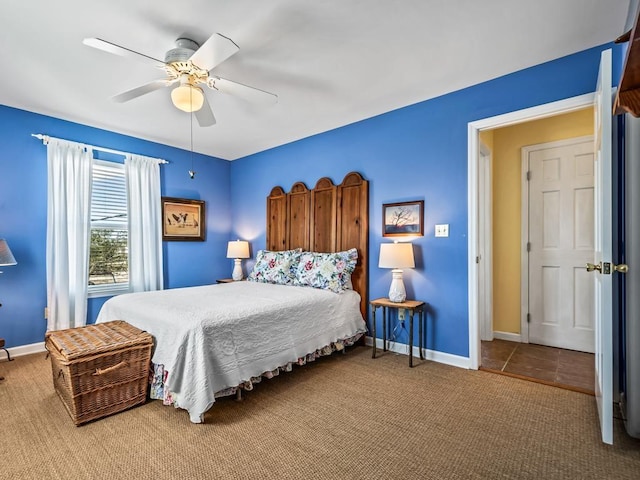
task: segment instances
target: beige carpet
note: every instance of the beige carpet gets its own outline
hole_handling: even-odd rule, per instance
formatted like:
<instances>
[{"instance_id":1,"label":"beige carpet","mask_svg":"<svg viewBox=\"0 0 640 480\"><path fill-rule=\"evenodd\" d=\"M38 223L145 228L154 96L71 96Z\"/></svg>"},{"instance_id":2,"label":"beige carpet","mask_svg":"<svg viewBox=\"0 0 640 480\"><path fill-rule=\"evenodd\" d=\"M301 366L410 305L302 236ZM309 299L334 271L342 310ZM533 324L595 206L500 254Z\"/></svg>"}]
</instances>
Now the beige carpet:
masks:
<instances>
[{"instance_id":1,"label":"beige carpet","mask_svg":"<svg viewBox=\"0 0 640 480\"><path fill-rule=\"evenodd\" d=\"M406 357L388 353L373 360L367 347L354 347L346 355L337 354L260 384L239 403L229 398L216 402L202 425L190 424L187 413L152 401L134 409L75 428L52 386L49 361L42 354L19 357L12 363L0 362L0 371L7 377L0 385L0 403L3 421L0 439L0 469L6 479L246 479L257 478L290 479L636 479L640 478L640 441L627 437L619 421L616 426L614 447L600 443L595 399L591 396L490 373L465 370L425 361L409 370Z\"/></svg>"}]
</instances>

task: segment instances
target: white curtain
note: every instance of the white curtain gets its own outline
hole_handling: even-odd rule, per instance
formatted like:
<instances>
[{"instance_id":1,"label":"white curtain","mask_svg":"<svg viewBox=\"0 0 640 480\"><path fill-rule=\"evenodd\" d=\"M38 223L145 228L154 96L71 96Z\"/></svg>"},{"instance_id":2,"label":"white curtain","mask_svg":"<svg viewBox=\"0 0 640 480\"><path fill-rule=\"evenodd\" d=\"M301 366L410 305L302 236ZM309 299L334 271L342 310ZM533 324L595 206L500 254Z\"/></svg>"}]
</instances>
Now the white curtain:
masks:
<instances>
[{"instance_id":1,"label":"white curtain","mask_svg":"<svg viewBox=\"0 0 640 480\"><path fill-rule=\"evenodd\" d=\"M132 292L163 289L161 200L160 185L160 173L159 160L138 155L127 154L125 161L125 174L127 185L129 241L129 284Z\"/></svg>"},{"instance_id":2,"label":"white curtain","mask_svg":"<svg viewBox=\"0 0 640 480\"><path fill-rule=\"evenodd\" d=\"M47 143L48 181L47 240L46 251L48 330L54 330L77 327L86 324L90 229L91 195L93 152L84 145L51 138Z\"/></svg>"}]
</instances>

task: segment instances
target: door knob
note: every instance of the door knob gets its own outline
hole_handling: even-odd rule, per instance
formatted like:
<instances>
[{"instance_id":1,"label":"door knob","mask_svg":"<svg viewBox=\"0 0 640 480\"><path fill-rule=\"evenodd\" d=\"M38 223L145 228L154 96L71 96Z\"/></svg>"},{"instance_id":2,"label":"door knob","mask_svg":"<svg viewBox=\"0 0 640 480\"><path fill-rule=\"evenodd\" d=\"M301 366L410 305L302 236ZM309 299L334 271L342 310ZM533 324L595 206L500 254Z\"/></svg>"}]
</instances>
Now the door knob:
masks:
<instances>
[{"instance_id":1,"label":"door knob","mask_svg":"<svg viewBox=\"0 0 640 480\"><path fill-rule=\"evenodd\" d=\"M597 264L597 265L589 263L588 264L587 262L586 267L587 272L591 272L595 270L596 270L599 272L603 271L602 270L602 268L601 264Z\"/></svg>"},{"instance_id":2,"label":"door knob","mask_svg":"<svg viewBox=\"0 0 640 480\"><path fill-rule=\"evenodd\" d=\"M627 273L628 271L628 265L626 264L620 264L618 265L614 265L613 269L618 272L623 273Z\"/></svg>"}]
</instances>

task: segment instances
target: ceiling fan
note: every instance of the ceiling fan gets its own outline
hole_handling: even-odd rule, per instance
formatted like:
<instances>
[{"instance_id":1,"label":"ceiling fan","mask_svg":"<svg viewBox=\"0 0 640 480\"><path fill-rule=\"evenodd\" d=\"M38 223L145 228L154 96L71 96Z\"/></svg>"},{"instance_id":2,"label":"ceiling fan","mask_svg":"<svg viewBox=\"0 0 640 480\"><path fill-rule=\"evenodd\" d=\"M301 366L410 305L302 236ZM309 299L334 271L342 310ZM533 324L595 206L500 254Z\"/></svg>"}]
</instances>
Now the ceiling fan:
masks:
<instances>
[{"instance_id":1,"label":"ceiling fan","mask_svg":"<svg viewBox=\"0 0 640 480\"><path fill-rule=\"evenodd\" d=\"M98 38L84 38L83 44L113 54L125 57L134 58L164 69L167 78L155 80L112 97L115 102L123 103L151 92L178 84L171 92L172 103L178 108L186 112L194 112L199 125L203 127L214 125L216 121L201 85L205 85L211 89L224 93L236 96L255 103L276 103L278 97L274 94L210 74L212 69L239 51L239 47L230 39L216 32L201 45L188 38L180 38L176 40L174 48L166 52L164 61L146 55Z\"/></svg>"}]
</instances>

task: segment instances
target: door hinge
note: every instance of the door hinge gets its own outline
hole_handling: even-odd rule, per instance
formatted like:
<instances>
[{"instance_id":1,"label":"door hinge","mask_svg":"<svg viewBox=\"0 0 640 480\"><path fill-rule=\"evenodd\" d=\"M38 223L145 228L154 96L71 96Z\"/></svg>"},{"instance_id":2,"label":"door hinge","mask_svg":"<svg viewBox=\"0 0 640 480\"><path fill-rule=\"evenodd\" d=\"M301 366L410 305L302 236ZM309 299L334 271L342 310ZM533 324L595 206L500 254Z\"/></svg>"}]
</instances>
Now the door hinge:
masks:
<instances>
[{"instance_id":1,"label":"door hinge","mask_svg":"<svg viewBox=\"0 0 640 480\"><path fill-rule=\"evenodd\" d=\"M530 313L527 313L527 315L526 319L527 323L530 323L531 319L531 317Z\"/></svg>"},{"instance_id":2,"label":"door hinge","mask_svg":"<svg viewBox=\"0 0 640 480\"><path fill-rule=\"evenodd\" d=\"M526 180L529 181L531 180L531 171L527 171L526 174Z\"/></svg>"},{"instance_id":3,"label":"door hinge","mask_svg":"<svg viewBox=\"0 0 640 480\"><path fill-rule=\"evenodd\" d=\"M531 242L527 242L526 249L527 252L530 252L531 250Z\"/></svg>"},{"instance_id":4,"label":"door hinge","mask_svg":"<svg viewBox=\"0 0 640 480\"><path fill-rule=\"evenodd\" d=\"M480 256L476 256L476 260L475 258L477 264L479 264L480 260Z\"/></svg>"}]
</instances>

